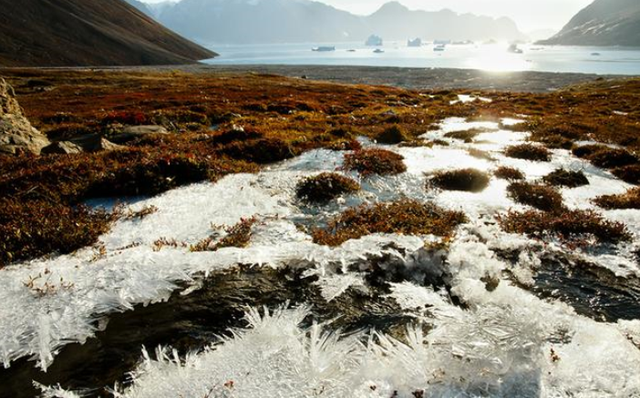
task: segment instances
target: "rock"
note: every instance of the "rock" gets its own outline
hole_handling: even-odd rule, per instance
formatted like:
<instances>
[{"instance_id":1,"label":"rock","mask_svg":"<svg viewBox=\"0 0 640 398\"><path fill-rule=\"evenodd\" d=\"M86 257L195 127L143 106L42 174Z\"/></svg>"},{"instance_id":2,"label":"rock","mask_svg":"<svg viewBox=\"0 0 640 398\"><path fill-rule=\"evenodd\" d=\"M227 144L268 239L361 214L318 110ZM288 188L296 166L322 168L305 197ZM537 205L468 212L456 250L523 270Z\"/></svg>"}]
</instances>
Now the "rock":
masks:
<instances>
[{"instance_id":1,"label":"rock","mask_svg":"<svg viewBox=\"0 0 640 398\"><path fill-rule=\"evenodd\" d=\"M13 89L4 79L0 78L0 153L10 154L29 153L38 155L44 147L48 146L50 142L47 137L34 128L23 114L23 111L15 98L15 94Z\"/></svg>"},{"instance_id":2,"label":"rock","mask_svg":"<svg viewBox=\"0 0 640 398\"><path fill-rule=\"evenodd\" d=\"M99 134L97 133L90 133L92 134L87 134L71 139L71 143L72 143L82 148L83 151L90 152L108 151L124 149L125 147L114 143L108 140Z\"/></svg>"},{"instance_id":3,"label":"rock","mask_svg":"<svg viewBox=\"0 0 640 398\"><path fill-rule=\"evenodd\" d=\"M157 125L144 125L142 126L128 126L124 128L124 129L109 136L110 141L119 144L125 143L130 141L147 135L156 134L169 134L168 130L165 127Z\"/></svg>"},{"instance_id":4,"label":"rock","mask_svg":"<svg viewBox=\"0 0 640 398\"><path fill-rule=\"evenodd\" d=\"M41 154L74 154L83 152L83 149L81 147L70 141L59 141L52 144L42 149Z\"/></svg>"}]
</instances>

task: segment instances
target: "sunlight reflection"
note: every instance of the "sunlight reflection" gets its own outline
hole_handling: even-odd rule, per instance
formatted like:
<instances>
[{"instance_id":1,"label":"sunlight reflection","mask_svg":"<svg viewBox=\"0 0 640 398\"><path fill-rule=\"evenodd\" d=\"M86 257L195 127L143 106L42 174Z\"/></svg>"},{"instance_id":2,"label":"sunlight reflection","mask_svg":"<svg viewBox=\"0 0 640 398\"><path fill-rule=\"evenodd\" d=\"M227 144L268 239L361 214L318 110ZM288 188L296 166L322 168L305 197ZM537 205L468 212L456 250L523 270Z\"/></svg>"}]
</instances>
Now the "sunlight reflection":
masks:
<instances>
[{"instance_id":1,"label":"sunlight reflection","mask_svg":"<svg viewBox=\"0 0 640 398\"><path fill-rule=\"evenodd\" d=\"M478 69L487 71L498 72L521 71L532 69L532 63L526 60L526 55L508 52L507 48L503 46L487 46L482 54L472 57L467 60L467 66L473 69Z\"/></svg>"}]
</instances>

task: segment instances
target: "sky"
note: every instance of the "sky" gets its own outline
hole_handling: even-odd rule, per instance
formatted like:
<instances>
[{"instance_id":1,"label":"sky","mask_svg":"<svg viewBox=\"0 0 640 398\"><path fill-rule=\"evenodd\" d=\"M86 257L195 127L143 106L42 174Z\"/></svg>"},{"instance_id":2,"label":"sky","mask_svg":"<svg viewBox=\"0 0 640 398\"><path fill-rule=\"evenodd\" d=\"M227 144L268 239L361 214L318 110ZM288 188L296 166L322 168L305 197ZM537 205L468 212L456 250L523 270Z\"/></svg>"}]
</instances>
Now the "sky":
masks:
<instances>
[{"instance_id":1,"label":"sky","mask_svg":"<svg viewBox=\"0 0 640 398\"><path fill-rule=\"evenodd\" d=\"M431 11L435 11L447 8L459 13L472 13L497 17L504 16L509 17L515 21L521 31L526 32L542 29L560 30L578 11L590 4L594 0L400 0L400 2L411 9L421 9ZM318 0L336 8L346 10L356 14L366 15L372 13L389 0ZM141 0L152 3L165 0Z\"/></svg>"}]
</instances>

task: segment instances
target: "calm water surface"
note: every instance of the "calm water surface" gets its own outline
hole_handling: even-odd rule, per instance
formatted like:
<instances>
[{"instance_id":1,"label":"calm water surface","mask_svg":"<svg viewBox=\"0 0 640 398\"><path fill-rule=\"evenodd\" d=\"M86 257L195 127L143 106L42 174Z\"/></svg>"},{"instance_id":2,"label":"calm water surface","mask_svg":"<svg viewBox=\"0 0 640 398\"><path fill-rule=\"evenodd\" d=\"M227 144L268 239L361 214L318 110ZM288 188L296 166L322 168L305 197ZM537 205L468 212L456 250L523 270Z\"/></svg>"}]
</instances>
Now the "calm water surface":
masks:
<instances>
[{"instance_id":1,"label":"calm water surface","mask_svg":"<svg viewBox=\"0 0 640 398\"><path fill-rule=\"evenodd\" d=\"M458 45L447 45L445 51L434 51L433 45L427 44L417 48L407 47L406 42L388 42L382 47L383 53L374 53L374 48L365 46L361 43L324 43L257 45L225 45L211 44L207 46L219 53L220 57L206 61L207 63L224 65L237 64L332 65L411 67L451 68L476 69L491 71L534 71L640 75L640 48L556 46L521 45L522 54L508 52L508 44ZM335 46L337 50L330 52L313 52L311 48L323 45Z\"/></svg>"}]
</instances>

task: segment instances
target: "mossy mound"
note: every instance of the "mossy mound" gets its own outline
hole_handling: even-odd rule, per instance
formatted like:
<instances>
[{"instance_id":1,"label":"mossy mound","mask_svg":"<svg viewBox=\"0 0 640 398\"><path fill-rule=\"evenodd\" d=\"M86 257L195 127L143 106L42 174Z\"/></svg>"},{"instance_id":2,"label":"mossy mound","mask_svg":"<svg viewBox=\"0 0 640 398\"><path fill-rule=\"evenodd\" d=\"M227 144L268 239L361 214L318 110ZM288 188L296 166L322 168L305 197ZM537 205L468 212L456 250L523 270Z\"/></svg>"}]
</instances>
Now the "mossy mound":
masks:
<instances>
[{"instance_id":1,"label":"mossy mound","mask_svg":"<svg viewBox=\"0 0 640 398\"><path fill-rule=\"evenodd\" d=\"M630 189L630 190L623 194L615 195L606 195L598 197L592 201L599 206L606 209L640 209L640 187Z\"/></svg>"},{"instance_id":2,"label":"mossy mound","mask_svg":"<svg viewBox=\"0 0 640 398\"><path fill-rule=\"evenodd\" d=\"M327 202L341 195L348 193L356 192L361 189L360 185L354 180L336 173L330 173L326 172L303 180L296 186L296 196L301 200L312 203L318 203Z\"/></svg>"},{"instance_id":3,"label":"mossy mound","mask_svg":"<svg viewBox=\"0 0 640 398\"><path fill-rule=\"evenodd\" d=\"M640 163L640 160L634 155L625 149L619 148L613 148L603 145L587 145L585 146L580 146L573 149L572 152L575 156L589 160L595 166L608 169L611 168L627 166Z\"/></svg>"},{"instance_id":4,"label":"mossy mound","mask_svg":"<svg viewBox=\"0 0 640 398\"><path fill-rule=\"evenodd\" d=\"M379 203L372 206L365 205L355 208L349 209L329 222L327 229L316 229L311 232L314 242L322 245L337 246L350 239L356 239L374 233L392 233L412 235L423 235L430 234L447 237L453 234L454 229L460 224L466 221L465 213L445 210L433 204L406 199L390 203Z\"/></svg>"},{"instance_id":5,"label":"mossy mound","mask_svg":"<svg viewBox=\"0 0 640 398\"><path fill-rule=\"evenodd\" d=\"M383 144L392 145L411 140L411 136L406 132L406 130L399 126L394 125L387 128L376 136L376 142Z\"/></svg>"},{"instance_id":6,"label":"mossy mound","mask_svg":"<svg viewBox=\"0 0 640 398\"><path fill-rule=\"evenodd\" d=\"M515 181L524 180L525 178L524 174L518 169L510 167L501 166L494 171L494 176L497 178L506 180L511 181Z\"/></svg>"},{"instance_id":7,"label":"mossy mound","mask_svg":"<svg viewBox=\"0 0 640 398\"><path fill-rule=\"evenodd\" d=\"M631 236L624 224L606 220L594 211L588 210L566 210L561 212L553 213L532 210L524 212L511 212L499 217L499 223L506 232L525 234L533 238L558 237L563 241L575 244L588 244L589 237L594 237L599 243L616 243L630 240Z\"/></svg>"},{"instance_id":8,"label":"mossy mound","mask_svg":"<svg viewBox=\"0 0 640 398\"><path fill-rule=\"evenodd\" d=\"M551 158L551 154L545 147L537 145L529 144L522 144L518 145L512 146L506 148L504 153L508 157L527 160L548 162Z\"/></svg>"},{"instance_id":9,"label":"mossy mound","mask_svg":"<svg viewBox=\"0 0 640 398\"><path fill-rule=\"evenodd\" d=\"M375 149L365 149L346 154L344 158L344 169L355 171L365 176L374 175L394 175L402 173L407 169L402 156L394 152L386 150L373 148Z\"/></svg>"},{"instance_id":10,"label":"mossy mound","mask_svg":"<svg viewBox=\"0 0 640 398\"><path fill-rule=\"evenodd\" d=\"M564 209L562 197L558 191L551 187L544 185L533 184L525 182L512 182L507 188L507 192L508 196L518 203L531 206L539 210L550 212L556 212L561 211Z\"/></svg>"},{"instance_id":11,"label":"mossy mound","mask_svg":"<svg viewBox=\"0 0 640 398\"><path fill-rule=\"evenodd\" d=\"M588 185L589 181L585 175L582 171L574 171L566 170L561 168L554 171L547 175L543 177L543 181L548 184L554 186L562 186L572 188Z\"/></svg>"},{"instance_id":12,"label":"mossy mound","mask_svg":"<svg viewBox=\"0 0 640 398\"><path fill-rule=\"evenodd\" d=\"M486 173L476 169L468 168L467 169L463 169L448 171L442 171L436 172L427 184L441 189L458 191L479 192L485 189L488 185L490 181L490 176Z\"/></svg>"},{"instance_id":13,"label":"mossy mound","mask_svg":"<svg viewBox=\"0 0 640 398\"><path fill-rule=\"evenodd\" d=\"M618 178L628 183L633 184L640 184L640 164L631 165L620 167L615 168L611 170L611 173Z\"/></svg>"}]
</instances>

